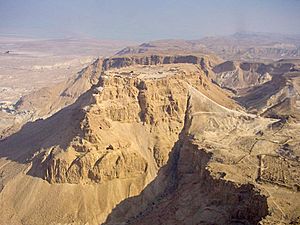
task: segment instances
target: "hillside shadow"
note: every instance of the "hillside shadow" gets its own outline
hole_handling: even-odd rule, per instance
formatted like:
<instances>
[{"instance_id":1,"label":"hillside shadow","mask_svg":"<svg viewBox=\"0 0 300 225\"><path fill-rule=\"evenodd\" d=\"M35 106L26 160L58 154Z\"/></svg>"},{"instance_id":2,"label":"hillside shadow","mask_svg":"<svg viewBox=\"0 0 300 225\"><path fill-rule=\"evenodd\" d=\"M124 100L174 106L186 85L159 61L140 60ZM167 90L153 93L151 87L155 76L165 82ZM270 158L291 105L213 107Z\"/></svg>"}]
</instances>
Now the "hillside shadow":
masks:
<instances>
[{"instance_id":1,"label":"hillside shadow","mask_svg":"<svg viewBox=\"0 0 300 225\"><path fill-rule=\"evenodd\" d=\"M272 71L270 71L271 76L272 74L272 79L269 81L260 85L252 87L246 89L246 93L239 97L234 98L237 102L243 106L248 109L258 109L265 106L270 98L277 93L283 88L287 85L287 80L286 75L287 73L292 71L295 65L290 63L284 63L273 66ZM264 72L266 71L262 71L260 72Z\"/></svg>"},{"instance_id":2,"label":"hillside shadow","mask_svg":"<svg viewBox=\"0 0 300 225\"><path fill-rule=\"evenodd\" d=\"M270 98L272 96L277 93L283 88L285 84L285 80L284 76L280 75L274 75L271 81L269 81L263 84L249 89L246 94L239 97L234 97L233 99L239 103L241 105L248 109L256 108L257 109L264 106Z\"/></svg>"},{"instance_id":3,"label":"hillside shadow","mask_svg":"<svg viewBox=\"0 0 300 225\"><path fill-rule=\"evenodd\" d=\"M106 220L102 225L139 224L150 224L154 225L163 224L189 224L193 225L200 224L226 224L231 225L238 224L251 225L258 224L268 213L267 198L259 193L252 184L245 184L239 186L232 182L219 178L212 177L206 166L213 155L206 152L190 142L187 138L178 140L170 153L170 157L166 165L160 169L156 178L137 196L131 197L124 200L117 205L108 216Z\"/></svg>"},{"instance_id":4,"label":"hillside shadow","mask_svg":"<svg viewBox=\"0 0 300 225\"><path fill-rule=\"evenodd\" d=\"M160 168L155 179L147 185L143 191L137 196L127 198L121 202L115 207L102 225L122 224L124 222L128 222L138 217L142 216L142 212L152 207L157 199L161 199L165 197L169 194L176 190L178 177L176 172L177 170L177 162L179 158L179 151L182 146L182 141L178 140L174 145L172 149L169 154L169 158L166 164ZM131 206L138 206L138 211L136 208Z\"/></svg>"},{"instance_id":5,"label":"hillside shadow","mask_svg":"<svg viewBox=\"0 0 300 225\"><path fill-rule=\"evenodd\" d=\"M32 159L36 157L33 157L41 153L43 149L49 149L58 148L64 150L66 149L73 138L77 136L82 137L83 135L82 131L80 128L80 121L84 118L85 114L83 107L91 104L91 97L92 89L83 94L72 104L60 110L56 113L46 119L38 119L33 122L28 122L22 126L20 130L0 141L0 158L4 158L22 164L27 164L32 163L32 168L35 168L36 163L41 163ZM43 178L40 171L37 173L30 169L27 174L33 176Z\"/></svg>"}]
</instances>

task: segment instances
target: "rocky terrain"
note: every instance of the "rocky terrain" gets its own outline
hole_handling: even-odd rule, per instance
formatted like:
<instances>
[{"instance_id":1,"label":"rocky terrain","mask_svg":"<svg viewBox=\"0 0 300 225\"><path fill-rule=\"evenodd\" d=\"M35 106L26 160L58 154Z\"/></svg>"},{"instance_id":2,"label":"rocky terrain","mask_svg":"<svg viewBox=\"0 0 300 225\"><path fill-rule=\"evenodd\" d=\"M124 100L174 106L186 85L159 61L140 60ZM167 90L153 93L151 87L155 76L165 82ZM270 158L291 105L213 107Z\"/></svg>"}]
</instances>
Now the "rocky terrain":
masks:
<instances>
[{"instance_id":1,"label":"rocky terrain","mask_svg":"<svg viewBox=\"0 0 300 225\"><path fill-rule=\"evenodd\" d=\"M214 55L205 45L182 41L171 40L151 43L124 49L115 56L97 59L74 75L65 80L26 95L13 104L6 102L0 104L2 135L0 143L0 224L28 225L55 224L208 224L248 225L261 224L300 224L300 160L300 107L299 103L300 83L300 63L298 59L285 59L267 62L264 58L256 62L242 60L224 60Z\"/></svg>"},{"instance_id":2,"label":"rocky terrain","mask_svg":"<svg viewBox=\"0 0 300 225\"><path fill-rule=\"evenodd\" d=\"M299 224L299 173L298 169L299 165L299 121L291 120L287 122L286 120L266 119L224 108L204 96L192 88L189 93L185 118L185 124L176 143L172 149L167 166L162 168L153 182L148 185L139 196L126 200L117 206L108 218L105 224L120 224L126 220L126 224L257 224L259 220L264 224ZM141 209L132 209L132 205L142 205ZM163 187L159 191L157 187Z\"/></svg>"},{"instance_id":3,"label":"rocky terrain","mask_svg":"<svg viewBox=\"0 0 300 225\"><path fill-rule=\"evenodd\" d=\"M300 105L299 106L300 92L299 86L300 78L299 61L294 63L284 60L286 61L279 61L272 64L266 65L271 69L270 73L266 73L272 78L268 81L264 82L260 85L253 85L243 88L239 90L236 99L240 104L246 107L248 111L260 114L267 117L280 118L286 118L294 119L299 121L300 115L299 113Z\"/></svg>"},{"instance_id":4,"label":"rocky terrain","mask_svg":"<svg viewBox=\"0 0 300 225\"><path fill-rule=\"evenodd\" d=\"M150 224L208 224L212 223L229 224L255 224L262 220L264 224L272 224L282 222L290 223L299 219L299 170L299 126L297 122L265 118L245 113L238 104L231 99L229 94L216 85L199 60L185 63L179 62L173 61L167 64L141 65L134 63L125 67L114 66L104 67L98 80L72 104L62 109L50 117L25 124L19 131L0 142L0 155L1 183L0 204L2 209L0 223L27 224L63 223L76 224L122 224ZM101 65L96 62L84 71L92 77L95 71Z\"/></svg>"},{"instance_id":5,"label":"rocky terrain","mask_svg":"<svg viewBox=\"0 0 300 225\"><path fill-rule=\"evenodd\" d=\"M47 185L46 191L55 193L53 186L46 183L58 183L60 188L68 190L71 184L77 184L71 187L77 188L83 185L87 187L99 187L98 195L102 196L108 190L116 192L125 185L129 185L127 191L123 190L114 200L111 196L107 196L100 200L98 207L94 206L95 210L94 217L90 217L91 213L90 208L91 202L87 203L89 210L75 218L76 220L94 222L103 220L108 213L116 203L125 198L139 193L142 189L155 175L158 169L166 163L170 151L183 125L188 88L188 83L192 84L204 93L224 105L230 107L236 107L233 101L228 98L217 86L211 84L202 70L195 66L163 67L159 70L163 73L172 69L179 74L168 75L159 79L147 78L141 79L137 76L132 78L127 76L122 77L114 76L112 71L102 75L98 85L84 94L73 104L45 120L40 120L24 125L20 131L1 142L1 159L7 159L2 161L1 168L3 172L2 183L4 187L0 195L10 197L2 202L4 208L12 210L7 215L15 214L16 210L12 205L6 205L18 200L8 184L15 186L14 181L9 178L20 175L20 182L28 179L30 189L34 185ZM44 201L50 201L56 205L55 209L65 206L63 202L55 202L49 198L51 194L46 195L37 190L39 194L45 197ZM27 220L29 224L39 223L35 213ZM63 212L51 213L48 221L52 221ZM68 222L74 212L62 210L68 214L70 218L57 218ZM36 202L29 207L34 212L40 204ZM9 169L10 165L16 168L13 173ZM57 130L51 136L47 135L53 130ZM217 99L219 95L225 96L221 99ZM21 144L23 146L22 150L18 149ZM44 206L45 210L49 210L48 206ZM10 192L5 195L5 189ZM21 202L12 204L25 204ZM80 198L78 204L82 204ZM109 205L104 204L109 201Z\"/></svg>"},{"instance_id":6,"label":"rocky terrain","mask_svg":"<svg viewBox=\"0 0 300 225\"><path fill-rule=\"evenodd\" d=\"M217 65L213 69L215 76L215 81L224 88L231 90L235 93L244 88L246 88L260 85L269 81L272 79L271 72L273 70L273 66L268 64L260 63L238 62L230 61L226 61L222 63Z\"/></svg>"}]
</instances>

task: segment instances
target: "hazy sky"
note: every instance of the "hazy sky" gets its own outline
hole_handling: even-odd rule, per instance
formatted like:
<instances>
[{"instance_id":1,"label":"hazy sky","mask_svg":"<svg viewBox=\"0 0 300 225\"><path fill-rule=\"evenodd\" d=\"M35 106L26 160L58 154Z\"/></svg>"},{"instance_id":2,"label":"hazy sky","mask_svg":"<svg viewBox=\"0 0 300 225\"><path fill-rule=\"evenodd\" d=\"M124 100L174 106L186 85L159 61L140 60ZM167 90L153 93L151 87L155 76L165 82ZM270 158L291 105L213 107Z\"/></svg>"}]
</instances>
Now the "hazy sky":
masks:
<instances>
[{"instance_id":1,"label":"hazy sky","mask_svg":"<svg viewBox=\"0 0 300 225\"><path fill-rule=\"evenodd\" d=\"M271 32L282 33L300 34L300 0L177 0L0 0L0 34L13 34L46 38L61 37L94 37L102 39L124 39L141 41L155 39L174 38L195 39L209 35L220 35L233 33L239 31Z\"/></svg>"}]
</instances>

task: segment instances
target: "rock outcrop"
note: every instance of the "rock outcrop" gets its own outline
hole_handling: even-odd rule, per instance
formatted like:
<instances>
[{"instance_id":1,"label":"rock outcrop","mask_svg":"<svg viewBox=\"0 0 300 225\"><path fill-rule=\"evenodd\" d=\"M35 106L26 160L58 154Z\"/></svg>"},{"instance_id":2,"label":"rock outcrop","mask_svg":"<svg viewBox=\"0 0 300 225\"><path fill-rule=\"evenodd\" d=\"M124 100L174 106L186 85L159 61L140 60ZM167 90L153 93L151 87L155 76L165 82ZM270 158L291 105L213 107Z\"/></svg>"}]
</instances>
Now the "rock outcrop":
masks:
<instances>
[{"instance_id":1,"label":"rock outcrop","mask_svg":"<svg viewBox=\"0 0 300 225\"><path fill-rule=\"evenodd\" d=\"M254 63L242 62L242 63L230 61L226 61L218 65L217 65L212 69L215 74L214 80L222 87L231 90L235 93L238 93L240 89L247 88L260 85L269 81L273 78L271 74L274 69L273 65L269 65L262 63Z\"/></svg>"},{"instance_id":2,"label":"rock outcrop","mask_svg":"<svg viewBox=\"0 0 300 225\"><path fill-rule=\"evenodd\" d=\"M127 199L119 204L112 212L104 224L209 224L259 224L262 220L266 224L277 224L280 220L281 206L279 210L269 197L277 202L275 195L270 197L269 189L255 183L257 166L258 165L257 154L261 154L264 150L256 151L254 146L244 144L246 140L254 140L255 133L258 129L268 131L268 125L271 121L231 110L226 109L207 98L191 87L186 110L185 123L178 140L172 149L168 163L159 172L157 177L143 191L139 196ZM257 165L243 164L243 160L251 162ZM263 138L273 138L265 134Z\"/></svg>"},{"instance_id":3,"label":"rock outcrop","mask_svg":"<svg viewBox=\"0 0 300 225\"><path fill-rule=\"evenodd\" d=\"M273 65L272 73L271 71L272 76L271 80L256 87L248 89L241 90L239 94L236 99L239 103L247 108L251 112L257 113L267 117L280 118L286 118L290 117L295 118L299 121L299 101L300 97L299 92L299 72L296 70L294 70L296 64L289 63L285 63L278 62Z\"/></svg>"},{"instance_id":4,"label":"rock outcrop","mask_svg":"<svg viewBox=\"0 0 300 225\"><path fill-rule=\"evenodd\" d=\"M268 64L260 63L254 63L244 62L240 63L231 61L227 61L216 66L212 69L215 73L214 81L224 88L229 90L235 94L235 99L250 112L259 114L266 117L278 118L282 118L286 119L290 117L299 119L299 81L298 77L299 73L298 68L299 60L281 60L276 62Z\"/></svg>"},{"instance_id":5,"label":"rock outcrop","mask_svg":"<svg viewBox=\"0 0 300 225\"><path fill-rule=\"evenodd\" d=\"M81 127L83 135L82 140L73 140L65 152L57 153L55 158L52 153L47 153L47 158L42 157L42 161L36 164L45 166L44 178L51 182L66 182L71 183L90 182L98 182L107 179L103 177L101 167L111 172L105 172L108 179L123 178L119 174L123 171L128 171L128 176L134 177L135 172L138 174L142 173L146 174L148 168L153 171L165 164L168 158L168 154L179 133L182 128L185 110L185 106L188 89L188 85L192 85L201 91L222 104L229 107L235 107L234 103L215 85L211 84L208 78L204 75L203 71L194 66L187 66L187 68L192 68L194 72L170 77L165 77L157 80L149 79L141 79L138 77L123 77L113 76L114 72L108 72L103 74L98 85L104 87L102 91L94 95L95 103L91 105L86 109L86 113L81 123ZM147 164L147 160L144 159L145 155L138 142L130 141L126 141L132 139L121 132L120 129L126 129L126 123L136 125L129 129L143 129L144 135L148 135L148 144L143 146L154 160L157 167L150 168ZM73 158L70 158L70 151L80 152L80 156L74 154ZM127 164L131 164L132 168L126 168ZM133 162L140 162L135 166ZM223 95L222 99L217 98ZM105 164L106 162L112 165Z\"/></svg>"}]
</instances>

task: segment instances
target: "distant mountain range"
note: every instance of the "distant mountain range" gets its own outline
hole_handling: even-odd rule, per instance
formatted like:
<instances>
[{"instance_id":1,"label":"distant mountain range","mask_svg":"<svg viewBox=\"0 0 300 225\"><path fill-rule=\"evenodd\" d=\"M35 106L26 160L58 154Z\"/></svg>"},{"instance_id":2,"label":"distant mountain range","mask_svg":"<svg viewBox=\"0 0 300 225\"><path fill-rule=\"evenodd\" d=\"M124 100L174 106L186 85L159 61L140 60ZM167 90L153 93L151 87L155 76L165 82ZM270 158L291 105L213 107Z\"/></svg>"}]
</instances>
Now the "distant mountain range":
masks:
<instances>
[{"instance_id":1,"label":"distant mountain range","mask_svg":"<svg viewBox=\"0 0 300 225\"><path fill-rule=\"evenodd\" d=\"M152 41L148 43L144 43L138 46L127 47L117 53L119 55L149 53L156 53L160 52L162 53L171 52L175 53L180 52L189 52L207 54L212 53L216 54L226 60L245 60L249 61L266 60L274 60L296 58L300 58L300 35L289 35L266 33L258 33L241 32L226 36L219 36L207 37L197 40L164 40Z\"/></svg>"}]
</instances>

